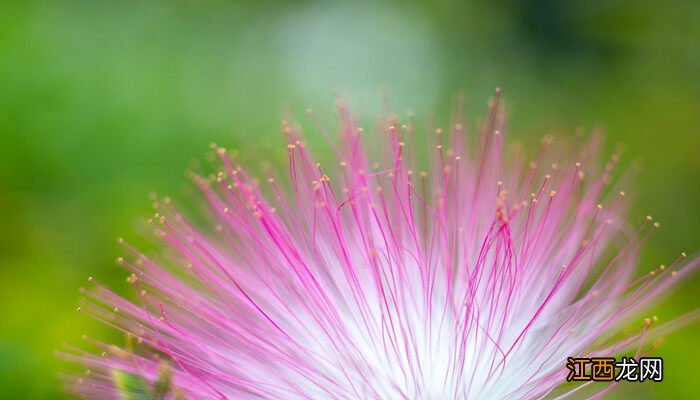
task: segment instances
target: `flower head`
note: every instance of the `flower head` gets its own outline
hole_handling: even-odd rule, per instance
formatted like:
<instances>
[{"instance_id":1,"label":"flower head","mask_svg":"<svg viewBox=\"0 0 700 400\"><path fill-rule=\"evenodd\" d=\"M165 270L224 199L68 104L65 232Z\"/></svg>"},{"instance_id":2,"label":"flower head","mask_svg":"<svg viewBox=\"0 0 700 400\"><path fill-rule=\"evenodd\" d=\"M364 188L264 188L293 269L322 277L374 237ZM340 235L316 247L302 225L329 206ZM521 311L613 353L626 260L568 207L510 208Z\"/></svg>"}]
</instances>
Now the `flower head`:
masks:
<instances>
[{"instance_id":1,"label":"flower head","mask_svg":"<svg viewBox=\"0 0 700 400\"><path fill-rule=\"evenodd\" d=\"M613 178L616 156L599 169L600 140L596 136L576 147L546 136L536 157L530 161L521 151L503 151L504 120L497 94L488 116L474 135L459 117L449 128L431 133L425 143L412 126L388 115L374 134L365 133L341 103L338 142L332 145L338 165L317 165L294 124L283 122L289 160L289 175L262 181L253 178L222 148L213 148L219 160L218 174L193 179L205 195L207 223L196 223L182 215L168 199L156 200L158 211L151 223L164 251L149 257L126 245L132 255L118 261L131 272L127 280L136 290L135 300L126 299L92 279L82 311L127 334L128 346L119 347L86 338L102 349L95 354L71 348L62 355L87 367L88 375L68 378L69 389L88 398L362 399L540 399L566 382L566 358L645 353L654 347L655 317L633 322L641 310L699 263L679 258L638 277L635 263L641 247L658 225L650 218L632 225L623 218L627 200ZM578 386L561 396L578 393Z\"/></svg>"}]
</instances>

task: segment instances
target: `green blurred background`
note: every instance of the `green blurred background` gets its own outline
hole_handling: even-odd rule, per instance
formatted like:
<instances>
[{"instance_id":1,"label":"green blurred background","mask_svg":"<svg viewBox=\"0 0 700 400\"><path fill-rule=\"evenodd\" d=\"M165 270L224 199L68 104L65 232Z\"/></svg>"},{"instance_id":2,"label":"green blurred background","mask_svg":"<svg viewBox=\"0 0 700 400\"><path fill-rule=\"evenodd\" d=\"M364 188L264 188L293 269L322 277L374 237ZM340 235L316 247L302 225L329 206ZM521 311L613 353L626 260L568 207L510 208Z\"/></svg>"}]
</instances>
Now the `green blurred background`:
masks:
<instances>
[{"instance_id":1,"label":"green blurred background","mask_svg":"<svg viewBox=\"0 0 700 400\"><path fill-rule=\"evenodd\" d=\"M119 336L74 311L79 302L78 289L89 275L123 288L125 274L113 262L121 254L115 240L119 235L132 239L141 218L150 212L149 190L185 199L189 196L184 172L192 159L204 156L210 142L261 152L273 158L284 154L278 120L286 109L304 121L304 108L311 107L330 122L338 93L363 104L363 117L377 114L381 88L388 88L395 111L413 110L419 115L433 113L445 122L454 93L463 88L468 95L471 115L479 114L496 86L502 86L510 110L509 135L532 148L544 133L571 134L577 126L606 128L609 146L624 141L627 163L638 157L645 167L639 173L632 218L653 214L663 227L644 250L642 268L667 262L683 250L693 254L700 246L700 2L682 1L525 0L448 2L389 1L385 3L293 1L4 1L0 7L0 397L10 399L62 398L58 374L66 365L51 354L65 342L79 344L82 333L118 341ZM615 394L620 398L697 398L700 381L696 378L700 329L697 324L669 336L657 354L666 358L664 383L627 384ZM663 319L697 307L700 284L696 277L667 306L656 312Z\"/></svg>"}]
</instances>

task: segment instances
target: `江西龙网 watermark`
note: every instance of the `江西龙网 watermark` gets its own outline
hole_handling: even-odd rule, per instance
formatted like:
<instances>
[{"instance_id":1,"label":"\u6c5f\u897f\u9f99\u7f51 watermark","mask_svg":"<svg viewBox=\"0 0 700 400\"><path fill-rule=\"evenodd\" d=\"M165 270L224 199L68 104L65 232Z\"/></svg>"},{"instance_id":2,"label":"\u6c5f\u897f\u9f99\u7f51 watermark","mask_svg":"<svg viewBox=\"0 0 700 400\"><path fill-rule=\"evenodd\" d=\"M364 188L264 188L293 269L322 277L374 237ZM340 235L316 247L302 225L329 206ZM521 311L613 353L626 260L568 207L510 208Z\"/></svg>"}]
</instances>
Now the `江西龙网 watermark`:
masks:
<instances>
[{"instance_id":1,"label":"\u6c5f\u897f\u9f99\u7f51 watermark","mask_svg":"<svg viewBox=\"0 0 700 400\"><path fill-rule=\"evenodd\" d=\"M621 380L636 382L650 381L659 382L663 380L663 359L658 357L642 358L638 360L632 357L624 357L619 361L611 357L578 358L568 357L566 367L570 370L566 381L623 381Z\"/></svg>"}]
</instances>

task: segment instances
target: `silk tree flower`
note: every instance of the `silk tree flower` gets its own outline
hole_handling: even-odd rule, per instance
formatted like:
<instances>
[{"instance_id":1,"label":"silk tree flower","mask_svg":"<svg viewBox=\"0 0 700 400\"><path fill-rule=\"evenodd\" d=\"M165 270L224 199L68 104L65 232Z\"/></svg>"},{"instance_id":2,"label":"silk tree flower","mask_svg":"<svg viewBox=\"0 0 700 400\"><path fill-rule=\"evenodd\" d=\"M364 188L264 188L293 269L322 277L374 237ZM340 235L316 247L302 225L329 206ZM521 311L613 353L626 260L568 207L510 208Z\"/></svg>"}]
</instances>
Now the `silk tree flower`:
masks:
<instances>
[{"instance_id":1,"label":"silk tree flower","mask_svg":"<svg viewBox=\"0 0 700 400\"><path fill-rule=\"evenodd\" d=\"M326 166L315 163L296 125L284 121L282 127L288 142L288 174L259 181L248 174L225 149L215 147L217 170L210 177L193 176L207 202L197 217L185 217L168 199L156 200L157 213L151 223L163 251L148 256L125 244L131 255L118 261L131 272L127 280L136 290L132 301L91 279L81 311L126 334L128 345L121 347L85 337L96 353L69 347L60 355L88 369L65 379L69 390L87 398L144 399L160 398L223 399L522 399L602 396L617 385L565 385L567 357L643 355L657 347L659 335L694 317L694 313L664 324L640 313L698 265L698 258L688 262L684 255L639 275L636 267L640 249L658 226L650 217L636 224L625 221L626 198L620 187L627 179L614 179L617 155L606 163L601 160L600 139L595 135L576 146L546 136L535 158L503 150L504 115L497 93L488 115L475 134L469 132L459 112L450 128L421 137L410 122L386 115L372 134L364 132L344 104L339 104L339 136L331 145L338 164Z\"/></svg>"}]
</instances>

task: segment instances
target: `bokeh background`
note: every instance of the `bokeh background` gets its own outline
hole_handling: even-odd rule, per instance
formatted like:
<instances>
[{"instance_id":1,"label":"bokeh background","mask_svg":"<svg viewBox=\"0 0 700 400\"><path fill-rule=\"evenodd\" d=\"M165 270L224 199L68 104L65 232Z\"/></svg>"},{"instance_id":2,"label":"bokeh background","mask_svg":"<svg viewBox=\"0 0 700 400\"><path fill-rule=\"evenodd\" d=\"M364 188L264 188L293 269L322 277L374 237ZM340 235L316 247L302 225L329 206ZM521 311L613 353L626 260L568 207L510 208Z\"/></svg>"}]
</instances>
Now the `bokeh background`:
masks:
<instances>
[{"instance_id":1,"label":"bokeh background","mask_svg":"<svg viewBox=\"0 0 700 400\"><path fill-rule=\"evenodd\" d=\"M360 105L364 118L378 111L382 89L388 89L394 109L447 119L454 94L461 89L466 93L471 115L479 115L496 86L501 86L510 111L509 135L532 149L544 133L572 134L577 127L606 129L608 148L623 142L625 163L640 160L632 218L653 214L663 227L643 251L642 268L667 262L683 250L693 254L700 246L700 1L596 0L397 1L376 2L171 0L167 1L22 1L0 4L0 398L13 399L62 398L58 374L67 366L52 355L65 342L80 344L81 333L119 342L122 338L74 311L79 302L78 290L89 274L118 287L126 287L125 274L113 262L121 253L115 240L119 235L138 242L137 225L150 211L149 190L185 199L189 194L184 172L193 158L202 158L211 142L275 157L285 155L279 130L280 115L287 110L303 121L308 106L332 122L334 100L341 94ZM697 324L669 336L657 353L666 360L663 383L625 384L613 397L647 399L698 398L699 329ZM698 306L698 278L690 281L656 314L665 319Z\"/></svg>"}]
</instances>

